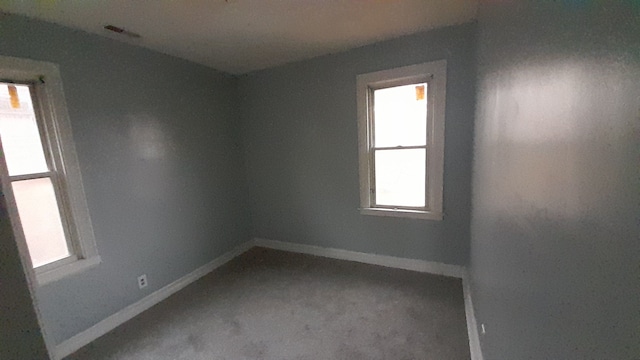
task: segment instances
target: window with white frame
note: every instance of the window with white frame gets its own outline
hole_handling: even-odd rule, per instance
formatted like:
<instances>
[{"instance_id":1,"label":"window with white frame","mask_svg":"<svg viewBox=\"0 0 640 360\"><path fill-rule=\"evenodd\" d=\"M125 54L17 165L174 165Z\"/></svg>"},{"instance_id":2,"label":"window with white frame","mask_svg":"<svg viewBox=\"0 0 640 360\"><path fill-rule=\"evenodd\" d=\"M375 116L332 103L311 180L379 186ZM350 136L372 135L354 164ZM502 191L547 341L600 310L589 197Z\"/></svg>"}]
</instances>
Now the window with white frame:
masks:
<instances>
[{"instance_id":1,"label":"window with white frame","mask_svg":"<svg viewBox=\"0 0 640 360\"><path fill-rule=\"evenodd\" d=\"M436 220L442 220L445 103L446 91L446 60L432 62L359 75L357 79L357 94L359 145L361 214L406 217Z\"/></svg>"},{"instance_id":2,"label":"window with white frame","mask_svg":"<svg viewBox=\"0 0 640 360\"><path fill-rule=\"evenodd\" d=\"M6 163L19 219L11 219L21 225L29 252L30 260L40 284L55 280L99 263L92 227L88 212L65 103L59 72L55 64L7 57L0 57L0 134L3 150L2 155Z\"/></svg>"}]
</instances>

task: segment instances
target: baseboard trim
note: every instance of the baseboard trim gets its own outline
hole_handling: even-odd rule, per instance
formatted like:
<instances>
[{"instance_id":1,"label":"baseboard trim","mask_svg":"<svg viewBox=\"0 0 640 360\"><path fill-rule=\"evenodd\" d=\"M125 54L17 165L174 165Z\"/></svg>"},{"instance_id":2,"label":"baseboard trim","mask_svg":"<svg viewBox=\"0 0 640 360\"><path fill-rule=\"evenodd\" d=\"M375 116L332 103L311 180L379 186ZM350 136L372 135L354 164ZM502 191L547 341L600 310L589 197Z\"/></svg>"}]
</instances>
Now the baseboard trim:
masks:
<instances>
[{"instance_id":1,"label":"baseboard trim","mask_svg":"<svg viewBox=\"0 0 640 360\"><path fill-rule=\"evenodd\" d=\"M471 360L483 360L483 356L480 343L477 322L473 305L470 278L468 272L463 279L463 288L465 308L465 312L466 316Z\"/></svg>"},{"instance_id":2,"label":"baseboard trim","mask_svg":"<svg viewBox=\"0 0 640 360\"><path fill-rule=\"evenodd\" d=\"M252 241L252 246L260 247L337 259L344 260L415 271L458 278L462 279L464 300L470 351L471 355L471 360L483 360L483 357L480 346L478 330L471 295L470 278L467 269L462 266L441 263L415 259L402 258L383 255L364 253L340 249L330 248L326 248L310 245L285 242L261 238L254 238Z\"/></svg>"},{"instance_id":3,"label":"baseboard trim","mask_svg":"<svg viewBox=\"0 0 640 360\"><path fill-rule=\"evenodd\" d=\"M135 303L130 305L99 322L93 326L82 332L57 345L55 351L55 359L59 360L71 354L124 323L167 298L192 283L246 251L253 246L252 241L248 241L238 246L185 276L152 293L144 298Z\"/></svg>"},{"instance_id":4,"label":"baseboard trim","mask_svg":"<svg viewBox=\"0 0 640 360\"><path fill-rule=\"evenodd\" d=\"M156 291L99 322L93 326L57 345L55 349L54 360L59 360L71 354L160 302L219 267L245 252L254 247L261 247L291 252L370 264L458 278L462 278L471 360L483 360L472 300L468 274L466 268L461 266L415 259L402 258L384 255L372 254L333 248L325 248L317 246L285 242L260 238L255 238L238 246L185 276Z\"/></svg>"},{"instance_id":5,"label":"baseboard trim","mask_svg":"<svg viewBox=\"0 0 640 360\"><path fill-rule=\"evenodd\" d=\"M326 248L310 245L285 242L260 238L254 238L252 242L256 246L286 251L306 254L324 257L358 262L388 267L446 276L458 278L464 278L466 271L463 266L447 264L416 259L402 258L384 255L373 254L333 248Z\"/></svg>"}]
</instances>

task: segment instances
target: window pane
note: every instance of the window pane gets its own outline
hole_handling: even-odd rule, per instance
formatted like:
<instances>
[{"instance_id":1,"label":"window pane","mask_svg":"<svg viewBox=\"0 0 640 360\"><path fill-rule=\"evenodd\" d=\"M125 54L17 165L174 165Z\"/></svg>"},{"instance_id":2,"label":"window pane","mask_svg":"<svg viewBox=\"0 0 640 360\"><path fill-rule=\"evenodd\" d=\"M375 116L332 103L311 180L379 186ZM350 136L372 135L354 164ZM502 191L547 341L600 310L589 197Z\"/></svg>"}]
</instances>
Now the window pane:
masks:
<instances>
[{"instance_id":1,"label":"window pane","mask_svg":"<svg viewBox=\"0 0 640 360\"><path fill-rule=\"evenodd\" d=\"M0 134L7 164L10 175L16 175L46 172L48 170L38 129L28 86L24 85L11 85L0 83Z\"/></svg>"},{"instance_id":2,"label":"window pane","mask_svg":"<svg viewBox=\"0 0 640 360\"><path fill-rule=\"evenodd\" d=\"M427 107L426 93L427 83L421 83L375 90L374 94L374 147L393 147L397 146L426 145Z\"/></svg>"},{"instance_id":3,"label":"window pane","mask_svg":"<svg viewBox=\"0 0 640 360\"><path fill-rule=\"evenodd\" d=\"M64 258L70 255L63 229L54 189L50 177L30 180L16 181L12 183L15 197L20 218L33 264L36 267Z\"/></svg>"},{"instance_id":4,"label":"window pane","mask_svg":"<svg viewBox=\"0 0 640 360\"><path fill-rule=\"evenodd\" d=\"M376 205L421 207L425 207L425 183L426 149L401 149L399 150L377 150L375 153L375 193Z\"/></svg>"}]
</instances>

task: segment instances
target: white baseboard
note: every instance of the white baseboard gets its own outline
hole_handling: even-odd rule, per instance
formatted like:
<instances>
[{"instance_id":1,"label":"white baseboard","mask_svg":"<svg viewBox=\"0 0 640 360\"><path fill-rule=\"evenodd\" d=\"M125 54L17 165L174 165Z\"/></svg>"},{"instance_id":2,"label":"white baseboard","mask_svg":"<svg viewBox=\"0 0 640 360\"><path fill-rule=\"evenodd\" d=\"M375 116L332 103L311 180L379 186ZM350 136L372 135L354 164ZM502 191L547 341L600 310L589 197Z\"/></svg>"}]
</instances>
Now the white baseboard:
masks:
<instances>
[{"instance_id":1,"label":"white baseboard","mask_svg":"<svg viewBox=\"0 0 640 360\"><path fill-rule=\"evenodd\" d=\"M155 305L207 274L248 250L253 246L251 240L233 249L183 277L154 292L135 303L128 306L123 309L99 322L93 326L82 332L57 345L55 349L55 359L62 359L76 351L127 321Z\"/></svg>"},{"instance_id":2,"label":"white baseboard","mask_svg":"<svg viewBox=\"0 0 640 360\"><path fill-rule=\"evenodd\" d=\"M259 238L254 239L240 245L187 275L152 293L146 297L108 317L86 330L57 345L55 352L55 360L60 360L83 347L175 293L255 246L344 260L415 271L458 278L463 280L464 297L471 356L471 360L483 360L472 302L468 275L465 267L461 266L428 261L357 252L347 250L284 242Z\"/></svg>"},{"instance_id":3,"label":"white baseboard","mask_svg":"<svg viewBox=\"0 0 640 360\"><path fill-rule=\"evenodd\" d=\"M271 240L259 238L253 238L253 245L256 246L292 252L301 253L330 258L345 260L407 270L459 278L464 278L466 271L463 266L447 264L422 260L403 258L345 250L341 249L329 248Z\"/></svg>"},{"instance_id":4,"label":"white baseboard","mask_svg":"<svg viewBox=\"0 0 640 360\"><path fill-rule=\"evenodd\" d=\"M467 323L471 360L483 360L483 356L481 351L477 326L474 310L471 298L470 278L466 268L462 266L441 263L415 259L402 258L383 255L372 254L332 248L326 248L309 245L292 243L260 238L254 238L251 245L290 252L307 254L324 257L358 262L427 273L458 278L462 279L464 300L465 304L465 312Z\"/></svg>"},{"instance_id":5,"label":"white baseboard","mask_svg":"<svg viewBox=\"0 0 640 360\"><path fill-rule=\"evenodd\" d=\"M472 300L470 278L468 272L463 279L463 288L466 318L471 358L471 360L483 360L483 356L480 343L477 323L473 304Z\"/></svg>"}]
</instances>

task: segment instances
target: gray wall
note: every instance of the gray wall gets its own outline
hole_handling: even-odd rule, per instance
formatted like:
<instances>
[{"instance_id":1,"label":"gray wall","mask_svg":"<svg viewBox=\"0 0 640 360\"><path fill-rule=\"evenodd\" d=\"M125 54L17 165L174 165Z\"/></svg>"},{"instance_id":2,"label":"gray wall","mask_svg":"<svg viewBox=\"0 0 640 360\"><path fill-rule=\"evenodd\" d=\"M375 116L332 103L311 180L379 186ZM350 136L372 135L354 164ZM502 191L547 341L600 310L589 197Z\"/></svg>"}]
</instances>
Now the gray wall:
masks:
<instances>
[{"instance_id":1,"label":"gray wall","mask_svg":"<svg viewBox=\"0 0 640 360\"><path fill-rule=\"evenodd\" d=\"M202 66L104 38L17 16L3 16L0 20L0 54L59 63L88 203L102 264L92 269L39 288L39 293L45 323L54 340L59 343L156 290L179 278L250 238L248 218L245 209L243 162L235 110L235 79ZM137 288L136 277L143 273L148 275L149 286L142 291Z\"/></svg>"},{"instance_id":2,"label":"gray wall","mask_svg":"<svg viewBox=\"0 0 640 360\"><path fill-rule=\"evenodd\" d=\"M640 258L640 137L640 7L625 1L603 2L558 2L522 1L481 5L479 16L479 72L473 190L471 261L475 305L479 322L486 322L487 334L481 338L486 359L638 359L640 355L640 276L638 262Z\"/></svg>"},{"instance_id":3,"label":"gray wall","mask_svg":"<svg viewBox=\"0 0 640 360\"><path fill-rule=\"evenodd\" d=\"M23 266L16 241L11 220L10 213L16 214L15 201L10 202L12 198L8 196L6 192L11 192L11 188L6 167L4 156L0 156L0 175L2 182L0 186L0 325L0 359L25 359L42 360L49 359L45 343L35 309L32 302L32 295ZM9 204L14 204L11 211Z\"/></svg>"},{"instance_id":4,"label":"gray wall","mask_svg":"<svg viewBox=\"0 0 640 360\"><path fill-rule=\"evenodd\" d=\"M475 24L465 24L387 41L337 54L312 59L254 73L241 77L239 86L242 95L241 112L254 236L284 241L464 265L468 260L470 207L470 185L475 72L474 63ZM448 62L444 188L445 220L432 221L359 215L358 144L356 112L356 78L358 74L408 65L446 58Z\"/></svg>"}]
</instances>

